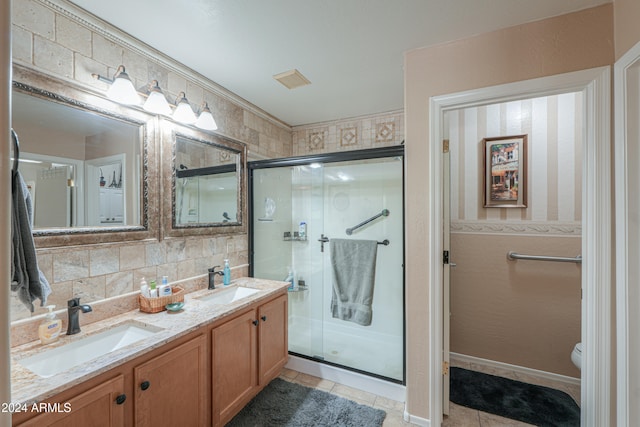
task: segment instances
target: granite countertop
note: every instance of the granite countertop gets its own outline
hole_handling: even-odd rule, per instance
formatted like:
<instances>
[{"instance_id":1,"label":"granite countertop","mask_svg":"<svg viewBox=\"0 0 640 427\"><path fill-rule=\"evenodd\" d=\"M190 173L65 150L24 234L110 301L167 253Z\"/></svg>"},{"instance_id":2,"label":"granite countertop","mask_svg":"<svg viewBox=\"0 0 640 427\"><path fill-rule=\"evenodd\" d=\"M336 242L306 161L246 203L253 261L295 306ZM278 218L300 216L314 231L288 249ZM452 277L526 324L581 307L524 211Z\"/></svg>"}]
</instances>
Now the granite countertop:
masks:
<instances>
[{"instance_id":1,"label":"granite countertop","mask_svg":"<svg viewBox=\"0 0 640 427\"><path fill-rule=\"evenodd\" d=\"M11 349L11 393L12 403L29 405L49 398L71 387L107 371L204 326L241 310L257 301L267 299L289 285L285 282L244 277L233 280L231 286L240 286L257 289L259 292L229 304L219 305L197 299L212 293L222 290L222 286L212 291L207 289L199 290L185 295L185 304L183 310L176 312L163 311L151 314L134 310L84 326L79 334L71 336L63 335L57 342L44 346L37 340L15 347ZM20 364L20 360L46 350L52 349L123 324L143 324L162 329L151 336L47 378L41 377Z\"/></svg>"}]
</instances>

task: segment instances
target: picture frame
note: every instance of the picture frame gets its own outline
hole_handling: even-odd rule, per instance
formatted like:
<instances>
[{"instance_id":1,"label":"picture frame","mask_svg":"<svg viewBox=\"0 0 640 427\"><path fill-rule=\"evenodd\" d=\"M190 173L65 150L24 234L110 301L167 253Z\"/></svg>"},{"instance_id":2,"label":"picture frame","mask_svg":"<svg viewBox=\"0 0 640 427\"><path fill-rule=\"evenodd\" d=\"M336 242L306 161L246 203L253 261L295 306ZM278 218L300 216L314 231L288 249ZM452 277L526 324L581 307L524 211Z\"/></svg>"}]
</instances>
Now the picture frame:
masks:
<instances>
[{"instance_id":1,"label":"picture frame","mask_svg":"<svg viewBox=\"0 0 640 427\"><path fill-rule=\"evenodd\" d=\"M484 175L483 180L484 208L527 208L527 145L528 135L514 135L486 138L482 140L484 156Z\"/></svg>"}]
</instances>

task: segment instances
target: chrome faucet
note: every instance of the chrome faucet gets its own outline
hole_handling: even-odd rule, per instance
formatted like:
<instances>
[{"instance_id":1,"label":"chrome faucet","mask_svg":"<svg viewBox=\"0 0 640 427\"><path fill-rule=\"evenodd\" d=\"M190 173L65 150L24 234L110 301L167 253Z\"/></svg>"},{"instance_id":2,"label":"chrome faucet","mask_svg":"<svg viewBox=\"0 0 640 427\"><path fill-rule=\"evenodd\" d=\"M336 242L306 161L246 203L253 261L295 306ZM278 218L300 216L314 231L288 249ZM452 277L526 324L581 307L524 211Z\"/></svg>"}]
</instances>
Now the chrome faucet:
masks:
<instances>
[{"instance_id":1,"label":"chrome faucet","mask_svg":"<svg viewBox=\"0 0 640 427\"><path fill-rule=\"evenodd\" d=\"M208 269L208 274L209 272L208 279L209 279L208 284L208 289L213 290L211 289L215 289L215 282L214 284L215 279L215 275L220 275L221 277L225 273L221 270L216 272L216 268L222 267L219 265L213 267Z\"/></svg>"},{"instance_id":2,"label":"chrome faucet","mask_svg":"<svg viewBox=\"0 0 640 427\"><path fill-rule=\"evenodd\" d=\"M77 297L67 301L68 307L68 324L67 335L77 334L81 331L79 323L79 311L86 313L92 311L92 306L85 304L81 305L79 301L81 298Z\"/></svg>"}]
</instances>

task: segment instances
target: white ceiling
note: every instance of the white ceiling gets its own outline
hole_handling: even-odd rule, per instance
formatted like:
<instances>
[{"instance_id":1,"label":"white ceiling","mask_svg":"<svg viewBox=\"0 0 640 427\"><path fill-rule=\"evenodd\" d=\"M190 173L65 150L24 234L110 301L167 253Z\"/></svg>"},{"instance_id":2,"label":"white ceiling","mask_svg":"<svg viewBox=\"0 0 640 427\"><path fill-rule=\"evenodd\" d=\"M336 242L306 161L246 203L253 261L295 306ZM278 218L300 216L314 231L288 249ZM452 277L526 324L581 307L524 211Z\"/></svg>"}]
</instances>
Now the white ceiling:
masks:
<instances>
[{"instance_id":1,"label":"white ceiling","mask_svg":"<svg viewBox=\"0 0 640 427\"><path fill-rule=\"evenodd\" d=\"M441 43L595 6L611 0L179 0L71 0L76 4L191 68L292 126L403 109L403 53L409 50ZM290 91L271 77L295 67L313 84Z\"/></svg>"}]
</instances>

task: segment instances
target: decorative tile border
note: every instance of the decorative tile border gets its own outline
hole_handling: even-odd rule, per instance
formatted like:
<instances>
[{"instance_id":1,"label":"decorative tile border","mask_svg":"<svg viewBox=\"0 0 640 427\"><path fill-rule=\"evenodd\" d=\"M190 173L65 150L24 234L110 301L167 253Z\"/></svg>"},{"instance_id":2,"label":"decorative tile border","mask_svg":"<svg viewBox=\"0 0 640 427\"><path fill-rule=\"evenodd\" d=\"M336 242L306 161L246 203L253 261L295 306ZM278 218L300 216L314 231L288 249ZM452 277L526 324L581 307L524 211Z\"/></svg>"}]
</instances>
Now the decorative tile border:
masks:
<instances>
[{"instance_id":1,"label":"decorative tile border","mask_svg":"<svg viewBox=\"0 0 640 427\"><path fill-rule=\"evenodd\" d=\"M388 143L393 142L395 135L395 130L396 126L395 122L391 121L392 122L377 123L375 133L375 143Z\"/></svg>"},{"instance_id":2,"label":"decorative tile border","mask_svg":"<svg viewBox=\"0 0 640 427\"><path fill-rule=\"evenodd\" d=\"M507 234L530 235L578 236L582 233L581 223L563 223L541 222L501 222L479 221L455 221L451 223L451 233L470 234Z\"/></svg>"},{"instance_id":3,"label":"decorative tile border","mask_svg":"<svg viewBox=\"0 0 640 427\"><path fill-rule=\"evenodd\" d=\"M346 127L341 129L340 130L340 141L339 143L341 147L353 146L358 144L358 131L357 127Z\"/></svg>"}]
</instances>

